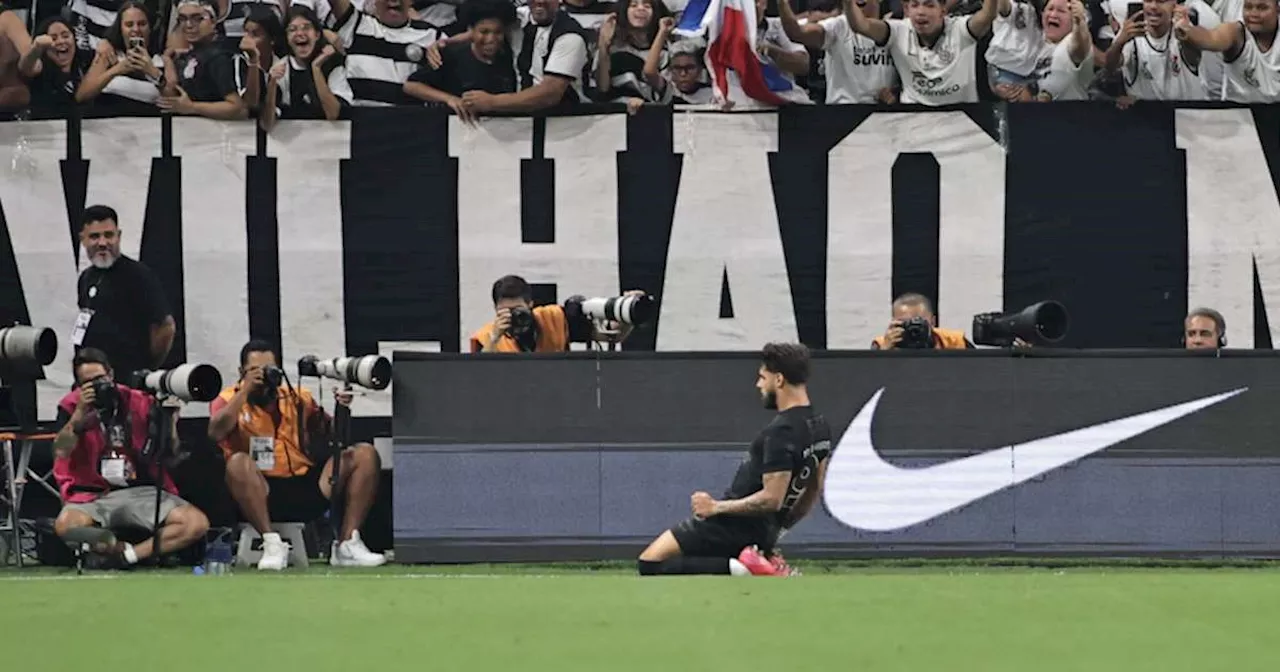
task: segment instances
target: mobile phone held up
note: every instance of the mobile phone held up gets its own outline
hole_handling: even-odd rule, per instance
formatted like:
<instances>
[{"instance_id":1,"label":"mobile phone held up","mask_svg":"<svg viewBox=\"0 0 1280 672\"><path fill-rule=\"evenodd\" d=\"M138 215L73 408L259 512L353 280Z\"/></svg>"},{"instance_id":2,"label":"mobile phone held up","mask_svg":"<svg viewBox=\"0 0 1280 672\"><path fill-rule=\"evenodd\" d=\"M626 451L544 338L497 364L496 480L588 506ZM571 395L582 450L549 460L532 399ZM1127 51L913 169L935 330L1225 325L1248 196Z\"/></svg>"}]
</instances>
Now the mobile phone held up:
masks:
<instances>
[{"instance_id":1,"label":"mobile phone held up","mask_svg":"<svg viewBox=\"0 0 1280 672\"><path fill-rule=\"evenodd\" d=\"M128 38L128 50L132 51L139 48L145 49L145 39L139 36L132 36ZM1131 4L1130 8L1132 8Z\"/></svg>"},{"instance_id":2,"label":"mobile phone held up","mask_svg":"<svg viewBox=\"0 0 1280 672\"><path fill-rule=\"evenodd\" d=\"M1139 2L1130 2L1127 6L1127 18L1133 19L1132 18L1143 13L1144 9L1143 3Z\"/></svg>"}]
</instances>

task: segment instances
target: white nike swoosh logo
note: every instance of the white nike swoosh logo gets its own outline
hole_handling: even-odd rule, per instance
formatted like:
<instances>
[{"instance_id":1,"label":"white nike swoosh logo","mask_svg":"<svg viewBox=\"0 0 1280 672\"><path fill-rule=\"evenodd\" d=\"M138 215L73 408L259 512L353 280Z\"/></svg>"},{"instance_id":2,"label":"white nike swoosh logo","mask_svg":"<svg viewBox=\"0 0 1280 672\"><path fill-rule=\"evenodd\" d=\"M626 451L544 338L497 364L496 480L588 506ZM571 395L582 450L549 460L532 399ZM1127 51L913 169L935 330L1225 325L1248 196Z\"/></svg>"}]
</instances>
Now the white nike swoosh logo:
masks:
<instances>
[{"instance_id":1,"label":"white nike swoosh logo","mask_svg":"<svg viewBox=\"0 0 1280 672\"><path fill-rule=\"evenodd\" d=\"M871 434L873 418L884 387L875 393L849 425L832 456L823 488L827 510L840 522L851 527L871 531L891 531L919 524L1031 479L1245 392L1247 387L983 453L924 468L899 468L884 461L875 450Z\"/></svg>"}]
</instances>

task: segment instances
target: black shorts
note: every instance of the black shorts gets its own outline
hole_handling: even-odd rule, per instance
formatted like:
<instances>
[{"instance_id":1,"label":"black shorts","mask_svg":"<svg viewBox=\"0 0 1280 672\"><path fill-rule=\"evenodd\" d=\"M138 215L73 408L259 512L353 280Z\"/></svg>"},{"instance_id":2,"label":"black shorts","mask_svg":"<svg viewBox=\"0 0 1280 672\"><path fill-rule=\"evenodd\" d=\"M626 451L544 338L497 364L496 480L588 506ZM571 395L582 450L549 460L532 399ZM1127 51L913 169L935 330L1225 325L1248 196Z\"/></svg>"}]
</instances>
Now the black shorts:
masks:
<instances>
[{"instance_id":1,"label":"black shorts","mask_svg":"<svg viewBox=\"0 0 1280 672\"><path fill-rule=\"evenodd\" d=\"M729 516L716 516L707 519L689 518L671 529L683 556L736 558L747 546L757 546L763 551L771 550L777 538L777 529L764 520Z\"/></svg>"},{"instance_id":2,"label":"black shorts","mask_svg":"<svg viewBox=\"0 0 1280 672\"><path fill-rule=\"evenodd\" d=\"M313 466L305 475L286 478L266 478L269 489L268 496L268 511L272 522L310 522L322 516L329 507L329 501L320 490L319 481L324 465Z\"/></svg>"}]
</instances>

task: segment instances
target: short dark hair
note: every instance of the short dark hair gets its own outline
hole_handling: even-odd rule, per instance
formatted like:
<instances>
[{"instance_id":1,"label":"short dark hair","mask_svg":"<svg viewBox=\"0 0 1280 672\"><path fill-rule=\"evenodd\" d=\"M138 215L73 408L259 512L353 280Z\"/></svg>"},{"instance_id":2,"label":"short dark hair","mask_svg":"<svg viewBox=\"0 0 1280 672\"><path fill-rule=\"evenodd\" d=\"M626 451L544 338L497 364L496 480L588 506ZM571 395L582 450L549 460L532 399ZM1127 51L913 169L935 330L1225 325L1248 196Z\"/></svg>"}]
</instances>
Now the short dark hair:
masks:
<instances>
[{"instance_id":1,"label":"short dark hair","mask_svg":"<svg viewBox=\"0 0 1280 672\"><path fill-rule=\"evenodd\" d=\"M81 229L90 223L109 220L118 226L119 222L117 212L111 207L104 205L93 205L86 208L83 212L81 219Z\"/></svg>"},{"instance_id":2,"label":"short dark hair","mask_svg":"<svg viewBox=\"0 0 1280 672\"><path fill-rule=\"evenodd\" d=\"M496 20L504 26L511 26L516 23L517 17L514 3L504 0L466 0L462 5L458 13L458 18L461 25L471 27L484 20L491 19Z\"/></svg>"},{"instance_id":3,"label":"short dark hair","mask_svg":"<svg viewBox=\"0 0 1280 672\"><path fill-rule=\"evenodd\" d=\"M919 293L909 292L899 296L891 303L894 308L901 305L923 305L930 314L934 312L931 300L926 296Z\"/></svg>"},{"instance_id":4,"label":"short dark hair","mask_svg":"<svg viewBox=\"0 0 1280 672\"><path fill-rule=\"evenodd\" d=\"M271 47L274 54L279 57L284 57L289 55L285 30L278 9L268 5L257 3L250 6L244 21L254 23L263 29L271 43Z\"/></svg>"},{"instance_id":5,"label":"short dark hair","mask_svg":"<svg viewBox=\"0 0 1280 672\"><path fill-rule=\"evenodd\" d=\"M99 349L90 347L86 347L79 350L75 355L72 362L72 369L73 377L77 377L79 368L84 365L89 364L98 364L104 367L110 373L112 369L105 352Z\"/></svg>"},{"instance_id":6,"label":"short dark hair","mask_svg":"<svg viewBox=\"0 0 1280 672\"><path fill-rule=\"evenodd\" d=\"M761 362L766 370L775 373L781 374L786 382L793 385L806 384L809 374L810 350L806 345L795 343L770 343L764 346L761 356Z\"/></svg>"},{"instance_id":7,"label":"short dark hair","mask_svg":"<svg viewBox=\"0 0 1280 672\"><path fill-rule=\"evenodd\" d=\"M1217 333L1220 337L1225 335L1225 319L1221 313L1217 310L1205 307L1201 307L1193 310L1188 314L1184 321L1196 317L1206 317L1210 319L1214 322Z\"/></svg>"},{"instance_id":8,"label":"short dark hair","mask_svg":"<svg viewBox=\"0 0 1280 672\"><path fill-rule=\"evenodd\" d=\"M492 289L492 300L495 305L502 299L508 299L521 298L531 303L533 299L533 293L532 288L526 280L519 276L513 275L507 275L494 282Z\"/></svg>"},{"instance_id":9,"label":"short dark hair","mask_svg":"<svg viewBox=\"0 0 1280 672\"><path fill-rule=\"evenodd\" d=\"M277 363L279 363L279 356L272 344L263 339L251 339L242 347L239 357L239 364L242 369L245 366L250 353L257 352L269 352L277 356Z\"/></svg>"}]
</instances>

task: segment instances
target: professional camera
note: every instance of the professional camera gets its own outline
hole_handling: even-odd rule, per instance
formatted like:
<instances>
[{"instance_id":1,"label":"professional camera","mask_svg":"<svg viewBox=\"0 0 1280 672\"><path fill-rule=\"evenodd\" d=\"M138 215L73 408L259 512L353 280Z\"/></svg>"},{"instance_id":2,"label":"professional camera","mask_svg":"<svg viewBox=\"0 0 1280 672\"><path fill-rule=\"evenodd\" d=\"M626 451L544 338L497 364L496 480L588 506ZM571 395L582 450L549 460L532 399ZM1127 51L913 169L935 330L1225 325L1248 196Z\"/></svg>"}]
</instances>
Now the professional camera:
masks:
<instances>
[{"instance_id":1,"label":"professional camera","mask_svg":"<svg viewBox=\"0 0 1280 672\"><path fill-rule=\"evenodd\" d=\"M284 379L284 372L281 368L274 366L267 366L263 368L263 388L274 391L278 389L282 384Z\"/></svg>"},{"instance_id":2,"label":"professional camera","mask_svg":"<svg viewBox=\"0 0 1280 672\"><path fill-rule=\"evenodd\" d=\"M601 298L585 298L580 301L583 314L596 321L608 321L631 325L642 325L652 320L655 315L656 308L654 297L647 295L629 295L625 296Z\"/></svg>"},{"instance_id":3,"label":"professional camera","mask_svg":"<svg viewBox=\"0 0 1280 672\"><path fill-rule=\"evenodd\" d=\"M391 382L392 365L389 359L378 355L348 356L322 360L309 354L298 361L298 371L300 376L320 376L375 390L385 389ZM514 325L515 310L512 313ZM530 312L529 319L533 318Z\"/></svg>"},{"instance_id":4,"label":"professional camera","mask_svg":"<svg viewBox=\"0 0 1280 672\"><path fill-rule=\"evenodd\" d=\"M0 328L0 362L44 366L50 364L56 357L58 344L56 334L52 328L42 328L20 325Z\"/></svg>"},{"instance_id":5,"label":"professional camera","mask_svg":"<svg viewBox=\"0 0 1280 672\"><path fill-rule=\"evenodd\" d=\"M184 364L169 370L140 370L133 373L133 388L147 391L153 394L175 397L185 402L209 402L217 397L222 387L222 379L218 370L209 364Z\"/></svg>"},{"instance_id":6,"label":"professional camera","mask_svg":"<svg viewBox=\"0 0 1280 672\"><path fill-rule=\"evenodd\" d=\"M113 416L119 405L120 397L115 382L108 377L104 375L90 381L94 395L94 407L101 416L108 417Z\"/></svg>"},{"instance_id":7,"label":"professional camera","mask_svg":"<svg viewBox=\"0 0 1280 672\"><path fill-rule=\"evenodd\" d=\"M509 318L510 322L508 327L507 332L514 337L518 335L526 333L532 329L534 324L534 319L532 311L528 308L521 306L513 307L509 312Z\"/></svg>"},{"instance_id":8,"label":"professional camera","mask_svg":"<svg viewBox=\"0 0 1280 672\"><path fill-rule=\"evenodd\" d=\"M1031 345L1050 345L1061 341L1068 331L1069 315L1064 305L1055 301L1042 301L1017 312L1005 314L994 312L975 315L972 324L973 342L978 345L1001 347L1013 347L1017 338Z\"/></svg>"},{"instance_id":9,"label":"professional camera","mask_svg":"<svg viewBox=\"0 0 1280 672\"><path fill-rule=\"evenodd\" d=\"M934 347L932 324L925 318L916 316L900 322L899 326L903 331L902 338L896 346L901 349L930 349Z\"/></svg>"}]
</instances>

